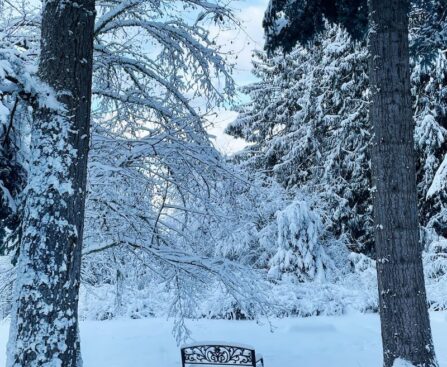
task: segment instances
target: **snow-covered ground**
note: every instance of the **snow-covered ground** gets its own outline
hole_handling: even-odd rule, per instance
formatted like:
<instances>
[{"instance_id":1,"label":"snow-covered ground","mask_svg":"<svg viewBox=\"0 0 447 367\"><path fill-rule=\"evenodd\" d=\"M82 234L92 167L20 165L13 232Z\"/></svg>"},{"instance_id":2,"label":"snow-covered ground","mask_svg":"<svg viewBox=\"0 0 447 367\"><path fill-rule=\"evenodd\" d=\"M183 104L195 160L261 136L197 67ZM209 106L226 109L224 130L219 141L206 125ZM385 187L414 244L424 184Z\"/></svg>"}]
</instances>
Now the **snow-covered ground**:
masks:
<instances>
[{"instance_id":1,"label":"snow-covered ground","mask_svg":"<svg viewBox=\"0 0 447 367\"><path fill-rule=\"evenodd\" d=\"M189 323L194 340L222 340L254 345L257 351L263 354L266 367L381 367L381 351L379 321L378 315L360 315L356 314L339 317L320 317L271 320L275 331L271 332L268 324L260 325L250 321L201 320ZM84 363L84 367L180 367L180 352L171 334L172 322L161 319L147 319L145 320L123 320L96 322L89 321L81 323L81 332ZM432 313L432 325L436 350L441 367L447 367L447 312ZM6 323L0 323L0 367L4 366L8 327Z\"/></svg>"}]
</instances>

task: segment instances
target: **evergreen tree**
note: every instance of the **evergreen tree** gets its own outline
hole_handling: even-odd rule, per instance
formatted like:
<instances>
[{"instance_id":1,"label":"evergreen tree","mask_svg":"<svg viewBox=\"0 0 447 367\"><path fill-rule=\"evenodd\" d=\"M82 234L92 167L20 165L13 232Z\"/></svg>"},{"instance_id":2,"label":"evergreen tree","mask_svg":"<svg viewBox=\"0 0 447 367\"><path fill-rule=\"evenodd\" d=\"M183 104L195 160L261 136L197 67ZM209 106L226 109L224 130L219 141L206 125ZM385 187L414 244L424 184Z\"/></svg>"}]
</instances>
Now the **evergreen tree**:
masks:
<instances>
[{"instance_id":1,"label":"evergreen tree","mask_svg":"<svg viewBox=\"0 0 447 367\"><path fill-rule=\"evenodd\" d=\"M331 22L344 26L355 39L364 39L366 33L368 20L367 0L317 0L313 1L301 0L270 0L264 19L263 25L266 33L266 49L271 51L280 48L287 52L295 46L297 42L304 43L314 38L316 34L323 30L325 19Z\"/></svg>"},{"instance_id":2,"label":"evergreen tree","mask_svg":"<svg viewBox=\"0 0 447 367\"><path fill-rule=\"evenodd\" d=\"M242 88L251 98L249 103L240 107L238 118L226 129L229 133L253 143L239 158L248 159L252 168L265 171L287 188L298 186L314 191L319 190L326 195L322 203L331 213L334 225L332 232L338 236L347 236L351 249L373 255L371 194L368 188L370 179L369 171L370 129L367 112L368 88L366 45L350 39L346 32L327 24L325 30L317 35L307 47L297 45L289 54L274 54L270 57L262 52L255 52L254 73L260 81ZM411 77L414 115L416 121L415 142L417 153L418 197L421 225L424 229L423 244L428 247L431 241L446 235L447 215L442 204L446 182L441 164L446 154L445 142L446 126L445 55L442 51L447 45L439 40L437 44L426 42L434 47L442 47L430 51L431 58L415 55L411 58L412 73ZM424 37L420 32L425 32L433 18L422 17L426 10L415 5L412 9L410 46L416 50L416 41ZM440 17L434 27L441 29L447 24L444 17Z\"/></svg>"},{"instance_id":3,"label":"evergreen tree","mask_svg":"<svg viewBox=\"0 0 447 367\"><path fill-rule=\"evenodd\" d=\"M268 276L273 279L280 279L285 276L290 276L294 281L303 282L318 280L323 282L327 269L332 267L332 264L322 245L322 239L324 230L322 220L316 212L311 210L307 202L303 201L296 201L280 211L276 215L278 237L277 238L278 249L274 256L270 259L270 267Z\"/></svg>"},{"instance_id":4,"label":"evergreen tree","mask_svg":"<svg viewBox=\"0 0 447 367\"><path fill-rule=\"evenodd\" d=\"M429 249L432 241L437 242L447 237L447 213L444 208L445 196L447 185L444 170L447 148L445 142L447 138L447 78L445 49L447 45L447 21L446 16L447 2L438 0L420 1L413 5L410 20L410 47L412 51L412 93L415 99L415 118L416 122L415 139L418 157L417 166L420 220L424 230L423 243Z\"/></svg>"},{"instance_id":5,"label":"evergreen tree","mask_svg":"<svg viewBox=\"0 0 447 367\"><path fill-rule=\"evenodd\" d=\"M416 127L415 132L415 141L417 152L417 166L420 220L424 231L423 243L427 246L433 240L440 236L445 238L447 234L447 216L444 208L446 185L444 169L447 150L445 142L447 138L447 112L446 57L440 50L431 62L425 66L414 61L412 77L413 93L416 97L415 110Z\"/></svg>"},{"instance_id":6,"label":"evergreen tree","mask_svg":"<svg viewBox=\"0 0 447 367\"><path fill-rule=\"evenodd\" d=\"M241 107L239 117L228 127L227 132L253 143L243 154L253 169L265 171L288 189L298 188L307 192L320 195L321 205L330 217L329 229L337 238L346 237L352 249L369 253L372 251L371 200L369 189L369 155L368 151L370 136L367 114L367 51L360 43L353 42L347 32L338 26L331 26L327 23L324 31L316 37L313 47L306 48L298 45L288 54L269 57L261 52L256 53L257 59L254 63L254 73L261 80L244 88L244 92L250 95L252 101Z\"/></svg>"},{"instance_id":7,"label":"evergreen tree","mask_svg":"<svg viewBox=\"0 0 447 367\"><path fill-rule=\"evenodd\" d=\"M427 309L418 224L416 174L411 105L408 29L409 15L409 1L391 1L373 0L368 3L370 20L374 29L370 34L369 51L369 70L371 94L370 122L374 130L373 158L374 198L375 240L377 255L377 268L385 365L390 366L401 357L415 364L426 366L436 366ZM310 25L293 34L288 26L291 18L284 17L288 8L301 15L306 11L308 3L278 1L279 7L267 12L267 21L265 25L267 37L267 49L276 48L290 49L290 38L296 41L301 41L305 38L313 37L318 29L320 17L330 17L327 7L321 6L311 11L317 13ZM288 30L293 36L284 37ZM335 20L343 24L343 17ZM399 271L393 271L393 267L398 267ZM280 42L274 40L280 36ZM300 19L300 15L293 18Z\"/></svg>"}]
</instances>

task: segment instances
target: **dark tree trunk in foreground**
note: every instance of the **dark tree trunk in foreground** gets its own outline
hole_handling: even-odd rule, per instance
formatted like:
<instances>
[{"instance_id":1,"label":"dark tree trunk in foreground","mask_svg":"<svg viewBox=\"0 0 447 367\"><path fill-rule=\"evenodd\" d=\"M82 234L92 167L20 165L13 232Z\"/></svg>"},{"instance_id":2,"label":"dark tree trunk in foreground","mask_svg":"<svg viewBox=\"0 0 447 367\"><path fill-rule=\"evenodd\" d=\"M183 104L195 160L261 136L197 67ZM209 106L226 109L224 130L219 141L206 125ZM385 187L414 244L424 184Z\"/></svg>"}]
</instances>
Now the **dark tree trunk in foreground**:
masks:
<instances>
[{"instance_id":1,"label":"dark tree trunk in foreground","mask_svg":"<svg viewBox=\"0 0 447 367\"><path fill-rule=\"evenodd\" d=\"M414 144L413 140L414 126L410 88L408 25L409 0L370 0L370 78L372 97L370 116L375 135L372 158L374 193L374 204L375 234L382 334L385 367L392 366L395 359L400 358L419 366L436 366L427 306L422 263L422 250L419 237Z\"/></svg>"},{"instance_id":2,"label":"dark tree trunk in foreground","mask_svg":"<svg viewBox=\"0 0 447 367\"><path fill-rule=\"evenodd\" d=\"M23 224L23 235L19 260L16 288L16 306L11 323L10 340L8 351L8 367L50 366L81 367L77 313L83 227L90 117L94 16L95 18L94 0L48 0L43 2L41 54L39 73L41 79L55 91L61 107L52 101L36 109L32 133L31 149L32 159Z\"/></svg>"}]
</instances>

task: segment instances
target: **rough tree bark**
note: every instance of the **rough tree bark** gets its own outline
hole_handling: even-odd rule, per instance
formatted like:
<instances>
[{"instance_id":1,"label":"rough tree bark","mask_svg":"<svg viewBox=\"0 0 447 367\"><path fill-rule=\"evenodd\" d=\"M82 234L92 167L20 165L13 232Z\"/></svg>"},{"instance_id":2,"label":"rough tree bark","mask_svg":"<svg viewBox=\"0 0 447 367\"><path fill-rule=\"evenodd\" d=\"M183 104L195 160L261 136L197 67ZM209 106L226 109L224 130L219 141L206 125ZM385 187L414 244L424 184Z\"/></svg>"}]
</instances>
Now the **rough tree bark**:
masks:
<instances>
[{"instance_id":1,"label":"rough tree bark","mask_svg":"<svg viewBox=\"0 0 447 367\"><path fill-rule=\"evenodd\" d=\"M414 144L413 140L414 128L410 87L408 24L409 0L369 0L370 12L370 79L372 96L370 118L375 133L372 157L374 204L375 235L381 322L385 367L392 366L396 358L404 359L417 366L436 366L428 313L422 263L422 250L419 237Z\"/></svg>"},{"instance_id":2,"label":"rough tree bark","mask_svg":"<svg viewBox=\"0 0 447 367\"><path fill-rule=\"evenodd\" d=\"M94 0L43 0L41 55L39 67L39 75L49 96L45 105L36 107L32 129L30 173L23 224L23 233L15 293L16 304L11 323L7 366L22 367L47 366L81 367L77 311L81 256L90 118L94 21L95 15ZM53 92L57 101L50 102Z\"/></svg>"}]
</instances>

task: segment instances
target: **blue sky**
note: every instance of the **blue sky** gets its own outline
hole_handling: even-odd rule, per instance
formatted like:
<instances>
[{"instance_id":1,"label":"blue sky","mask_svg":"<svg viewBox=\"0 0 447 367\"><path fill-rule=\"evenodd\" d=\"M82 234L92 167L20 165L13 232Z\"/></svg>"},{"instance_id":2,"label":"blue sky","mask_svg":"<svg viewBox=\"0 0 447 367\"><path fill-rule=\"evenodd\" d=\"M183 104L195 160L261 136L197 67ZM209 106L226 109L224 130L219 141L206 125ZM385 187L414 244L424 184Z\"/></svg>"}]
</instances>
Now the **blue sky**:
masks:
<instances>
[{"instance_id":1,"label":"blue sky","mask_svg":"<svg viewBox=\"0 0 447 367\"><path fill-rule=\"evenodd\" d=\"M251 56L253 48L262 49L264 41L263 36L262 22L265 10L267 7L269 0L233 0L231 4L235 10L235 14L242 23L243 30L235 30L226 35L229 41L233 36L233 43L229 46L238 56L236 61L237 65L235 73L235 80L240 84L245 84L253 80L250 72L251 66Z\"/></svg>"},{"instance_id":2,"label":"blue sky","mask_svg":"<svg viewBox=\"0 0 447 367\"><path fill-rule=\"evenodd\" d=\"M270 0L232 0L231 5L235 13L242 23L242 30L232 30L219 34L219 41L223 46L225 50L230 51L237 57L232 60L235 62L234 78L238 86L244 85L254 81L251 71L251 57L253 49L263 49L263 37L262 20L269 1ZM234 139L226 135L223 131L228 124L236 118L236 112L221 109L216 111L217 115L215 119L213 119L214 127L209 129L210 135L215 135L214 144L223 153L230 154L244 147L245 143L243 141Z\"/></svg>"}]
</instances>

